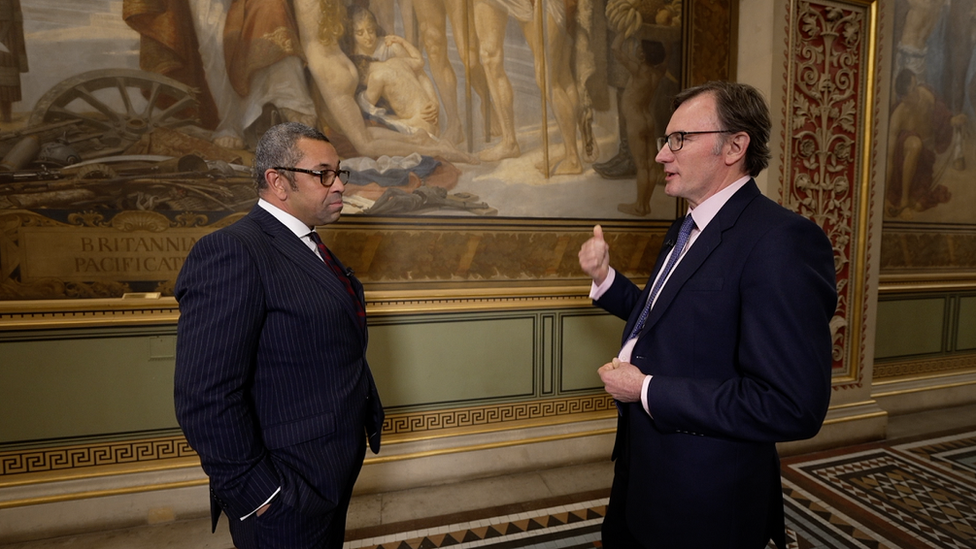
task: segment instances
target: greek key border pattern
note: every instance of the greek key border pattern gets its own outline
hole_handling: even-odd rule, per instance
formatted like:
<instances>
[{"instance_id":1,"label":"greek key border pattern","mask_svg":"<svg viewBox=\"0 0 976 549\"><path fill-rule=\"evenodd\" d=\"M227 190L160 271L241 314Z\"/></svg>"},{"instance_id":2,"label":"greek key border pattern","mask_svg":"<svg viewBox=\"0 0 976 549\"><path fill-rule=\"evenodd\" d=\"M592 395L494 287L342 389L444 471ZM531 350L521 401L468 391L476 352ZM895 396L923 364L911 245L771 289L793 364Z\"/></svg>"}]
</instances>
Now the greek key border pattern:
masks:
<instances>
[{"instance_id":1,"label":"greek key border pattern","mask_svg":"<svg viewBox=\"0 0 976 549\"><path fill-rule=\"evenodd\" d=\"M916 360L892 362L888 363L882 362L875 362L874 367L873 380L903 376L950 372L976 368L976 354L947 358L942 358L926 360Z\"/></svg>"},{"instance_id":2,"label":"greek key border pattern","mask_svg":"<svg viewBox=\"0 0 976 549\"><path fill-rule=\"evenodd\" d=\"M0 477L21 474L76 469L96 466L126 464L176 458L197 456L182 435L154 439L93 444L89 446L77 446L0 452Z\"/></svg>"},{"instance_id":3,"label":"greek key border pattern","mask_svg":"<svg viewBox=\"0 0 976 549\"><path fill-rule=\"evenodd\" d=\"M193 457L197 455L181 435L148 439L98 443L85 445L0 452L0 478L23 474L79 469L98 466L142 463L175 458ZM389 415L384 423L383 434L416 434L452 428L480 426L524 420L541 419L567 415L612 410L614 401L608 394L582 396L461 408Z\"/></svg>"},{"instance_id":4,"label":"greek key border pattern","mask_svg":"<svg viewBox=\"0 0 976 549\"><path fill-rule=\"evenodd\" d=\"M485 425L523 420L538 419L581 413L605 411L613 408L613 400L609 395L600 394L580 397L500 404L484 406L391 415L385 419L383 434L406 434L433 431L444 429Z\"/></svg>"}]
</instances>

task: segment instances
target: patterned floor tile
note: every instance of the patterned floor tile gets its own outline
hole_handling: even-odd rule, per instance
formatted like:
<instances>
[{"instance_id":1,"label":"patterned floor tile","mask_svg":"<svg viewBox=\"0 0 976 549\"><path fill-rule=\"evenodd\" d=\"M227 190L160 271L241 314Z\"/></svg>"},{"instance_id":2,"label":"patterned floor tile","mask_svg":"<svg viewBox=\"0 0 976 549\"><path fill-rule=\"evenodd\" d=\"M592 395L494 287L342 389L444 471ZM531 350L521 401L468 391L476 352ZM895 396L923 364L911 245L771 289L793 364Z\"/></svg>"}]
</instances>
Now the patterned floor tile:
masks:
<instances>
[{"instance_id":1,"label":"patterned floor tile","mask_svg":"<svg viewBox=\"0 0 976 549\"><path fill-rule=\"evenodd\" d=\"M783 482L788 549L976 549L976 431L893 445L882 443L783 459ZM482 517L474 521L449 524L374 538L348 540L343 549L460 549L477 548L500 549L602 549L600 530L608 499L602 497L567 505Z\"/></svg>"}]
</instances>

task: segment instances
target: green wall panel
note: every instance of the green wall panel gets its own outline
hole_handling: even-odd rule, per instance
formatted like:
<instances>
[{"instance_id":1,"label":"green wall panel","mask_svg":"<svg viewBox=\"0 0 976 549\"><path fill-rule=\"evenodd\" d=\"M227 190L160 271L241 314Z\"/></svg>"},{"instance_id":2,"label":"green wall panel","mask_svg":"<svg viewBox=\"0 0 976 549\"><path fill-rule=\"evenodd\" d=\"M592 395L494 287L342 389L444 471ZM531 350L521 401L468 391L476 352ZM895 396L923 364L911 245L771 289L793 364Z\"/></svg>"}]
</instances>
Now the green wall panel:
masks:
<instances>
[{"instance_id":1,"label":"green wall panel","mask_svg":"<svg viewBox=\"0 0 976 549\"><path fill-rule=\"evenodd\" d=\"M173 400L174 348L175 336L144 336L38 341L7 341L0 344L0 443L177 428Z\"/></svg>"},{"instance_id":2,"label":"green wall panel","mask_svg":"<svg viewBox=\"0 0 976 549\"><path fill-rule=\"evenodd\" d=\"M602 388L603 385L596 370L617 355L620 349L619 344L625 322L617 317L606 314L590 315L562 315L561 352L562 364L560 390L567 391Z\"/></svg>"},{"instance_id":3,"label":"green wall panel","mask_svg":"<svg viewBox=\"0 0 976 549\"><path fill-rule=\"evenodd\" d=\"M913 299L878 301L878 320L876 338L875 359L938 353L943 351L946 298L939 297L928 299Z\"/></svg>"},{"instance_id":4,"label":"green wall panel","mask_svg":"<svg viewBox=\"0 0 976 549\"><path fill-rule=\"evenodd\" d=\"M956 343L956 350L972 350L976 349L976 296L959 298L959 316L957 328Z\"/></svg>"},{"instance_id":5,"label":"green wall panel","mask_svg":"<svg viewBox=\"0 0 976 549\"><path fill-rule=\"evenodd\" d=\"M535 391L535 315L486 319L482 316L474 318L453 318L440 321L371 325L367 356L385 408L454 402L469 400L533 395Z\"/></svg>"}]
</instances>

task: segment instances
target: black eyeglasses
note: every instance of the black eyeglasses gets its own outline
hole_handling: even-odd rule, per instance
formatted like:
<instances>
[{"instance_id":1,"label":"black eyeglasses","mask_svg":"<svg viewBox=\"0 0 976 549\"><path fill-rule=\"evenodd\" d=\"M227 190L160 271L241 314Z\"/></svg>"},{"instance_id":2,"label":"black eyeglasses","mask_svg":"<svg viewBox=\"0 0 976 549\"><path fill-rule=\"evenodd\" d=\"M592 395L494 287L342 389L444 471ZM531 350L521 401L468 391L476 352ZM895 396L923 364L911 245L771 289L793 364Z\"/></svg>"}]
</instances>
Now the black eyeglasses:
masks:
<instances>
[{"instance_id":1,"label":"black eyeglasses","mask_svg":"<svg viewBox=\"0 0 976 549\"><path fill-rule=\"evenodd\" d=\"M336 178L345 185L348 181L350 171L341 169L337 170L328 169L324 170L314 170L286 167L274 167L271 169L296 172L309 174L319 178L321 186L329 187L335 182Z\"/></svg>"},{"instance_id":2,"label":"black eyeglasses","mask_svg":"<svg viewBox=\"0 0 976 549\"><path fill-rule=\"evenodd\" d=\"M705 131L683 132L682 131L674 132L663 137L657 138L657 147L658 151L662 150L666 144L672 152L678 152L683 146L685 136L689 135L721 133L735 133L735 130L713 130L711 131Z\"/></svg>"}]
</instances>

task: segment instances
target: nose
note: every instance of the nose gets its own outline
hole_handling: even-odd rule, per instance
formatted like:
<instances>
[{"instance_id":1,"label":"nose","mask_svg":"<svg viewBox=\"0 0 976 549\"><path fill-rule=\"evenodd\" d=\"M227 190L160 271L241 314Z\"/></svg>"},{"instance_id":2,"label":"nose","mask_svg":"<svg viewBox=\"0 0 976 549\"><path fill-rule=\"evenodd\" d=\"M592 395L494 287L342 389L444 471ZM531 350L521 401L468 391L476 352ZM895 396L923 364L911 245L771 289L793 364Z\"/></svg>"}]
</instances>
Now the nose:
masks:
<instances>
[{"instance_id":1,"label":"nose","mask_svg":"<svg viewBox=\"0 0 976 549\"><path fill-rule=\"evenodd\" d=\"M672 161L674 159L674 155L669 146L665 144L658 153L655 157L655 161L661 164Z\"/></svg>"}]
</instances>

